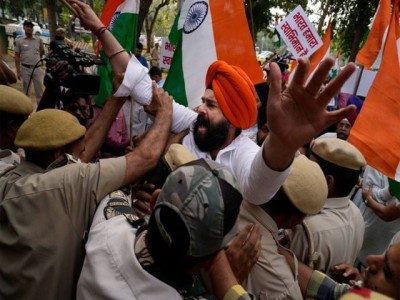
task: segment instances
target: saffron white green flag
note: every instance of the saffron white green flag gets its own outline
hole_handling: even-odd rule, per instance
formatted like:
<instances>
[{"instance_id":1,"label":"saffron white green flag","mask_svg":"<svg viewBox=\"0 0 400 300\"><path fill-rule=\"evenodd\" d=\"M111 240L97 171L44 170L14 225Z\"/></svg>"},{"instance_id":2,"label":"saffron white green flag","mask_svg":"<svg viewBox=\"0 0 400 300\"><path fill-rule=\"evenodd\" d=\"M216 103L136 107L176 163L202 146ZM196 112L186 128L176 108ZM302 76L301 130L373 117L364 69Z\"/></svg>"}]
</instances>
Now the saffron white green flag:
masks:
<instances>
[{"instance_id":1,"label":"saffron white green flag","mask_svg":"<svg viewBox=\"0 0 400 300\"><path fill-rule=\"evenodd\" d=\"M108 0L103 10L101 17L103 23L112 33L125 50L131 52L135 49L136 43L138 15L140 4L140 0ZM104 66L98 66L98 73L101 77L101 84L99 94L95 97L96 105L103 106L105 102L112 93L112 82L114 75L109 61L102 49L101 54L101 58L108 64Z\"/></svg>"},{"instance_id":2,"label":"saffron white green flag","mask_svg":"<svg viewBox=\"0 0 400 300\"><path fill-rule=\"evenodd\" d=\"M201 99L205 89L205 79L208 67L216 60L223 60L233 65L241 67L255 84L263 82L263 75L257 60L254 45L247 22L243 0L238 0L186 0L183 5L175 21L169 37L171 43L177 45L172 62L164 87L174 98L178 102L193 109L201 104Z\"/></svg>"},{"instance_id":3,"label":"saffron white green flag","mask_svg":"<svg viewBox=\"0 0 400 300\"><path fill-rule=\"evenodd\" d=\"M356 58L356 62L368 68L375 69L379 69L382 59L383 52L389 28L391 13L391 0L381 0L378 7L373 20L368 38L364 46L358 53Z\"/></svg>"}]
</instances>

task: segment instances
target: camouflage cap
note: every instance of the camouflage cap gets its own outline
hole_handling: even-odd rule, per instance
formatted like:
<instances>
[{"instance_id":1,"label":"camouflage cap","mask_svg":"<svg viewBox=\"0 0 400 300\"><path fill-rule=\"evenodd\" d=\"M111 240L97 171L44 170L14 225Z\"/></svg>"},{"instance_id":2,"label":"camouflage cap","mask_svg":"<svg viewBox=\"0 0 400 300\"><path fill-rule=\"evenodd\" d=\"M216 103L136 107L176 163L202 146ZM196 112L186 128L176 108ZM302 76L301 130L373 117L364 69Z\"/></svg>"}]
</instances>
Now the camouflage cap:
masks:
<instances>
[{"instance_id":1,"label":"camouflage cap","mask_svg":"<svg viewBox=\"0 0 400 300\"><path fill-rule=\"evenodd\" d=\"M27 116L33 112L34 107L31 99L21 92L11 87L4 85L0 85L0 112L4 112L9 114L16 115Z\"/></svg>"},{"instance_id":2,"label":"camouflage cap","mask_svg":"<svg viewBox=\"0 0 400 300\"><path fill-rule=\"evenodd\" d=\"M353 170L359 170L366 165L366 161L364 157L360 151L354 146L348 142L337 138L319 138L321 139L316 139L311 149L313 154L322 159L328 162L341 167Z\"/></svg>"},{"instance_id":3,"label":"camouflage cap","mask_svg":"<svg viewBox=\"0 0 400 300\"><path fill-rule=\"evenodd\" d=\"M328 188L324 174L318 164L310 160L306 156L299 154L294 160L292 166L292 171L282 186L284 192L295 207L302 212L306 214L315 214L319 212L326 203L328 192Z\"/></svg>"},{"instance_id":4,"label":"camouflage cap","mask_svg":"<svg viewBox=\"0 0 400 300\"><path fill-rule=\"evenodd\" d=\"M169 219L161 220L160 212L165 206L173 210L179 217L185 225L190 238L187 256L200 258L213 254L224 247L233 237L237 233L236 222L239 213L242 196L239 191L237 183L231 172L225 167L213 161L201 159L189 163L180 167L169 175L165 183L155 205L153 215L158 229L164 241L170 246L174 239L181 238L174 232L168 232L167 228Z\"/></svg>"},{"instance_id":5,"label":"camouflage cap","mask_svg":"<svg viewBox=\"0 0 400 300\"><path fill-rule=\"evenodd\" d=\"M33 113L31 117L24 122L19 129L16 136L15 143L16 146L27 150L44 151L60 148L73 142L84 136L87 129L80 124L76 117L67 112L56 109L46 109Z\"/></svg>"}]
</instances>

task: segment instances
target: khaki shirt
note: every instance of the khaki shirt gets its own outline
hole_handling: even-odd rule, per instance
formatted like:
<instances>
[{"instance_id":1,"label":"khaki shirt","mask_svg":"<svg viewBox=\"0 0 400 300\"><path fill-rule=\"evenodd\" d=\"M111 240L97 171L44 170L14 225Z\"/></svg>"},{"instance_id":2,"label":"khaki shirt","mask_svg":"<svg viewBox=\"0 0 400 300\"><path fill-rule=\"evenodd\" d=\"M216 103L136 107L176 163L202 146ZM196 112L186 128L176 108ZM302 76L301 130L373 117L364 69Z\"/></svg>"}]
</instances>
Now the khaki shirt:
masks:
<instances>
[{"instance_id":1,"label":"khaki shirt","mask_svg":"<svg viewBox=\"0 0 400 300\"><path fill-rule=\"evenodd\" d=\"M47 171L31 163L24 161L15 169L0 178L0 299L74 299L76 294L76 286L84 259L84 249L83 238L91 223L97 203L110 192L120 187L123 182L126 170L126 157L101 160L96 164L72 164Z\"/></svg>"},{"instance_id":2,"label":"khaki shirt","mask_svg":"<svg viewBox=\"0 0 400 300\"><path fill-rule=\"evenodd\" d=\"M346 196L341 198L328 198L327 202L319 214L306 217L305 221L312 233L315 251L319 257L315 269L325 273L329 272L330 268L339 263L345 263L353 265L362 246L363 242L365 226L363 218L357 206ZM296 227L289 231L290 248L296 255L299 260L305 262L308 258L308 242L305 231L301 225L297 225Z\"/></svg>"},{"instance_id":3,"label":"khaki shirt","mask_svg":"<svg viewBox=\"0 0 400 300\"><path fill-rule=\"evenodd\" d=\"M20 156L12 151L8 149L3 149L5 150L0 150L0 176L1 176L5 173L14 168L20 163Z\"/></svg>"},{"instance_id":4,"label":"khaki shirt","mask_svg":"<svg viewBox=\"0 0 400 300\"><path fill-rule=\"evenodd\" d=\"M34 36L32 38L22 37L21 37L16 40L15 51L16 52L20 54L20 60L21 64L26 64L32 66L36 65L37 62L41 59L41 55L44 51L43 41L38 37Z\"/></svg>"},{"instance_id":5,"label":"khaki shirt","mask_svg":"<svg viewBox=\"0 0 400 300\"><path fill-rule=\"evenodd\" d=\"M240 211L239 226L241 230L247 223L257 223L261 225L262 236L261 245L261 253L258 260L251 270L249 276L243 284L246 290L254 294L257 299L302 299L302 295L297 280L297 276L291 269L284 256L280 255L278 251L276 239L278 238L277 234L278 230L277 225L273 219L260 207L252 204L244 200Z\"/></svg>"}]
</instances>

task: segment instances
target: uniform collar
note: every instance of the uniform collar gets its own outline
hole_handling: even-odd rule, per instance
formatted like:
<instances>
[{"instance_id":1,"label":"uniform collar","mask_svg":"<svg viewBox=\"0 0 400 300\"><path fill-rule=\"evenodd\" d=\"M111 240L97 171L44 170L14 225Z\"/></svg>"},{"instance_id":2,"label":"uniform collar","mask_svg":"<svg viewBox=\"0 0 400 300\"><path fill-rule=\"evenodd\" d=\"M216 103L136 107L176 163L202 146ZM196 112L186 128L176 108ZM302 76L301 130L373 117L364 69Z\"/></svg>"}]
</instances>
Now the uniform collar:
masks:
<instances>
[{"instance_id":1,"label":"uniform collar","mask_svg":"<svg viewBox=\"0 0 400 300\"><path fill-rule=\"evenodd\" d=\"M271 216L260 207L260 206L252 204L245 200L244 200L242 204L242 207L241 211L245 214L249 215L254 219L262 226L269 230L269 231L275 233L276 235L278 231L278 227L276 223Z\"/></svg>"},{"instance_id":2,"label":"uniform collar","mask_svg":"<svg viewBox=\"0 0 400 300\"><path fill-rule=\"evenodd\" d=\"M349 198L347 195L346 197L332 198L328 198L326 203L323 208L342 208L347 207L350 205L349 202Z\"/></svg>"}]
</instances>

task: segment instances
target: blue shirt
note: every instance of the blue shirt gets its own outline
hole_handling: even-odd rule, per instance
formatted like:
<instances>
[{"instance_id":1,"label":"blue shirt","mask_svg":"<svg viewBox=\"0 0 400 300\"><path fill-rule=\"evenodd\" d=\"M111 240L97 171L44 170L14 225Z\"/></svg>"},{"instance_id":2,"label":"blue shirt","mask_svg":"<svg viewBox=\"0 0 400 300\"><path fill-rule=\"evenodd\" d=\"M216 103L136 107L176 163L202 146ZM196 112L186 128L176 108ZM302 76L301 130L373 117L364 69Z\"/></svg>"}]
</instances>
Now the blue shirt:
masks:
<instances>
[{"instance_id":1,"label":"blue shirt","mask_svg":"<svg viewBox=\"0 0 400 300\"><path fill-rule=\"evenodd\" d=\"M148 68L148 64L146 58L143 56L139 56L138 58L137 56L138 61L145 67Z\"/></svg>"}]
</instances>

